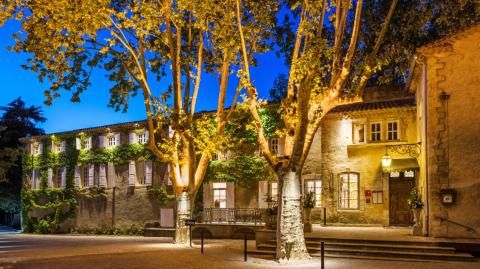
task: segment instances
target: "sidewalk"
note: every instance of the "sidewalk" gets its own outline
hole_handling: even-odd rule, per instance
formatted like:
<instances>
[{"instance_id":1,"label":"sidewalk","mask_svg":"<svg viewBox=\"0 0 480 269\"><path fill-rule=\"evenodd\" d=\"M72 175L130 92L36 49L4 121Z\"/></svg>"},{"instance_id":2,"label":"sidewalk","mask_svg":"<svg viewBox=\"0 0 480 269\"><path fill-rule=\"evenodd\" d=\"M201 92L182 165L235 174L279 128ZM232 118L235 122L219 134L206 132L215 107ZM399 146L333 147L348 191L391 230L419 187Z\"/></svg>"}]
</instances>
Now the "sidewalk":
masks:
<instances>
[{"instance_id":1,"label":"sidewalk","mask_svg":"<svg viewBox=\"0 0 480 269\"><path fill-rule=\"evenodd\" d=\"M14 234L21 233L21 231L19 230L17 230L7 226L0 225L0 234Z\"/></svg>"},{"instance_id":2,"label":"sidewalk","mask_svg":"<svg viewBox=\"0 0 480 269\"><path fill-rule=\"evenodd\" d=\"M314 224L311 233L305 233L305 237L328 238L337 238L350 239L371 240L400 241L425 242L442 242L465 243L472 243L480 244L480 239L454 238L439 238L420 236L412 236L410 233L411 229L407 227L356 227L334 226L328 226L324 227L318 224Z\"/></svg>"}]
</instances>

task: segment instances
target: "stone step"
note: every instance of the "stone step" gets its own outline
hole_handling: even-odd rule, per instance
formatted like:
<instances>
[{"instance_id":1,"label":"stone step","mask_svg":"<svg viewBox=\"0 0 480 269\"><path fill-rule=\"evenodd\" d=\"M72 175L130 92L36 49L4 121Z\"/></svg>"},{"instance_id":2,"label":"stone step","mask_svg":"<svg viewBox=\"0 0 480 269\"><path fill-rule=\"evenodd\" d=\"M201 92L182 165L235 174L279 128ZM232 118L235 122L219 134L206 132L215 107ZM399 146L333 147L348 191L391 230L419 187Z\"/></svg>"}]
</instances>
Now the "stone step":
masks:
<instances>
[{"instance_id":1,"label":"stone step","mask_svg":"<svg viewBox=\"0 0 480 269\"><path fill-rule=\"evenodd\" d=\"M147 237L169 237L174 238L175 236L175 228L144 228L144 236Z\"/></svg>"},{"instance_id":2,"label":"stone step","mask_svg":"<svg viewBox=\"0 0 480 269\"><path fill-rule=\"evenodd\" d=\"M327 242L326 246L334 248L344 248L346 249L353 248L361 250L378 250L401 251L416 251L420 252L441 253L455 253L456 249L452 247L433 246L415 245L411 245L388 243L365 243L343 242ZM320 242L314 241L306 241L307 247L320 247Z\"/></svg>"},{"instance_id":3,"label":"stone step","mask_svg":"<svg viewBox=\"0 0 480 269\"><path fill-rule=\"evenodd\" d=\"M393 248L379 249L360 248L354 245L348 246L345 245L340 247L338 246L325 244L325 255L328 257L339 257L352 256L367 257L387 259L399 259L397 258L412 260L439 260L462 261L474 261L474 256L467 253L458 253L454 252L438 253L438 249L434 249L430 252L425 249L418 251L418 249L397 249ZM271 255L275 255L276 244L261 244L257 246L258 254L265 255L269 254ZM307 245L307 249L312 256L316 256L320 255L320 247L315 247Z\"/></svg>"},{"instance_id":4,"label":"stone step","mask_svg":"<svg viewBox=\"0 0 480 269\"><path fill-rule=\"evenodd\" d=\"M322 242L320 241L332 243L334 242L339 243L345 243L368 244L377 244L400 245L404 245L425 246L439 246L442 244L439 242L431 241L409 240L396 240L374 239L363 239L341 238L331 238L309 237L305 237L305 240L311 242Z\"/></svg>"}]
</instances>

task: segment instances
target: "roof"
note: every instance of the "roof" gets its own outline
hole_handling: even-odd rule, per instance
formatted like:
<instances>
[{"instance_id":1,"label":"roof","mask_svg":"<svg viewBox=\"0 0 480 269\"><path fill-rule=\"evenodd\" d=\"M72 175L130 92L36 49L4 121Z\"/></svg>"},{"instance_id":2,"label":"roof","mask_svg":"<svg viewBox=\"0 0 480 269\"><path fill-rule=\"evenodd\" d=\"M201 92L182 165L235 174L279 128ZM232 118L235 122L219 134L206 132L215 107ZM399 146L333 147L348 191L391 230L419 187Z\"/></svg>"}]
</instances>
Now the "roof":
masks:
<instances>
[{"instance_id":1,"label":"roof","mask_svg":"<svg viewBox=\"0 0 480 269\"><path fill-rule=\"evenodd\" d=\"M331 110L330 113L342 113L358 111L372 110L387 109L402 107L413 107L417 104L414 98L407 98L405 99L401 99L391 100L372 102L365 102L342 105L336 107Z\"/></svg>"},{"instance_id":2,"label":"roof","mask_svg":"<svg viewBox=\"0 0 480 269\"><path fill-rule=\"evenodd\" d=\"M126 128L132 127L136 125L146 125L146 120L138 120L140 121L135 121L119 123L106 125L91 127L79 129L71 130L60 132L50 133L42 135L29 137L21 138L24 139L31 139L49 136L54 135L59 135L74 134L82 132L89 132L102 131L107 128L113 129Z\"/></svg>"}]
</instances>

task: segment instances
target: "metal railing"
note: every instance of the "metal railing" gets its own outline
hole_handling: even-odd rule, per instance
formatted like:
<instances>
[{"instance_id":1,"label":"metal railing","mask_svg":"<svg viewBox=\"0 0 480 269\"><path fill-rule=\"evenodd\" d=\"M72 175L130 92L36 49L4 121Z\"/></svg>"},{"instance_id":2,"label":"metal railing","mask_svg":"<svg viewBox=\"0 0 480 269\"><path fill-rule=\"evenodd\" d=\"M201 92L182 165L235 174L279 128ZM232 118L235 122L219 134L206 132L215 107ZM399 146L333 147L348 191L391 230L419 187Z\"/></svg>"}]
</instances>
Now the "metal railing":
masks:
<instances>
[{"instance_id":1,"label":"metal railing","mask_svg":"<svg viewBox=\"0 0 480 269\"><path fill-rule=\"evenodd\" d=\"M477 231L473 228L454 221L447 218L439 217L437 215L437 220L438 218L441 222L445 222L444 221L458 226L462 227L468 231L472 232L476 232Z\"/></svg>"},{"instance_id":2,"label":"metal railing","mask_svg":"<svg viewBox=\"0 0 480 269\"><path fill-rule=\"evenodd\" d=\"M203 211L203 223L227 223L231 224L238 223L250 223L256 225L263 225L264 221L263 217L265 213L266 209L252 208L204 208Z\"/></svg>"}]
</instances>

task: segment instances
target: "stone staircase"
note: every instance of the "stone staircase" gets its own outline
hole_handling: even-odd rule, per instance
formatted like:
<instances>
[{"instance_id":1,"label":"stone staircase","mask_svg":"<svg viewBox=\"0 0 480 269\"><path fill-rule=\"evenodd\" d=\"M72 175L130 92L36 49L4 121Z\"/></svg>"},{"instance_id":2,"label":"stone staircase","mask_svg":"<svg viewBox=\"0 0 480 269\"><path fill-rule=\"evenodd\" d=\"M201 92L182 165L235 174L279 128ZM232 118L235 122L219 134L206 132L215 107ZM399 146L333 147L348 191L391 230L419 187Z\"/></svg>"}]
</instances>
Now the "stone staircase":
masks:
<instances>
[{"instance_id":1,"label":"stone staircase","mask_svg":"<svg viewBox=\"0 0 480 269\"><path fill-rule=\"evenodd\" d=\"M326 238L324 239L312 237L305 238L308 251L314 257L320 257L321 240L325 242L325 257L334 258L353 258L391 260L419 260L423 261L427 260L448 261L475 261L475 257L469 253L459 252L454 247L446 246L439 242L421 241L401 241L385 240L363 239L354 239ZM253 251L249 251L250 254L259 255L275 255L276 242L274 241L257 245L257 249Z\"/></svg>"}]
</instances>

